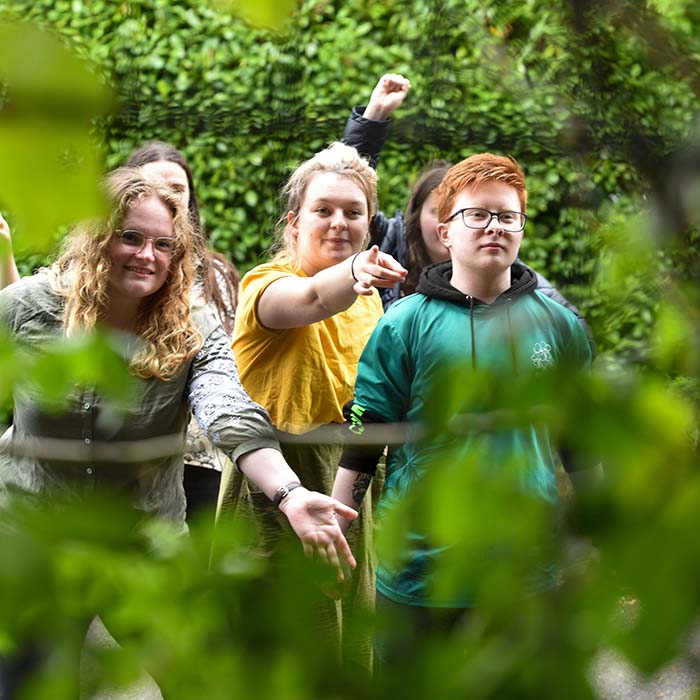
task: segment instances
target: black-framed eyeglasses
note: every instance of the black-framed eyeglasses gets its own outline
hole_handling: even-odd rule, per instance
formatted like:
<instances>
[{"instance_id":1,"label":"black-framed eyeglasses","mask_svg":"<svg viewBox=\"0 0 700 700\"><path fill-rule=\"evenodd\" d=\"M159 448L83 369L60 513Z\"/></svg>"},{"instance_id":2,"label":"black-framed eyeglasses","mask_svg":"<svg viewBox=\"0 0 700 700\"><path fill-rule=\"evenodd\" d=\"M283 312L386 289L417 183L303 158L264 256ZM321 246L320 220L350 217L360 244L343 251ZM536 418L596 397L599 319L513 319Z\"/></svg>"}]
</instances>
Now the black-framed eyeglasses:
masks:
<instances>
[{"instance_id":1,"label":"black-framed eyeglasses","mask_svg":"<svg viewBox=\"0 0 700 700\"><path fill-rule=\"evenodd\" d=\"M448 223L461 214L462 220L466 227L476 229L484 229L488 227L494 217L495 217L506 232L518 232L524 229L525 224L527 220L527 215L521 212L511 211L494 212L481 208L470 207L461 209L455 212L447 218L445 223Z\"/></svg>"},{"instance_id":2,"label":"black-framed eyeglasses","mask_svg":"<svg viewBox=\"0 0 700 700\"><path fill-rule=\"evenodd\" d=\"M168 257L172 256L175 250L175 239L171 237L157 237L155 238L149 237L139 231L127 229L118 233L119 239L123 246L135 253L142 251L146 244L146 240L151 240L154 252L162 257Z\"/></svg>"}]
</instances>

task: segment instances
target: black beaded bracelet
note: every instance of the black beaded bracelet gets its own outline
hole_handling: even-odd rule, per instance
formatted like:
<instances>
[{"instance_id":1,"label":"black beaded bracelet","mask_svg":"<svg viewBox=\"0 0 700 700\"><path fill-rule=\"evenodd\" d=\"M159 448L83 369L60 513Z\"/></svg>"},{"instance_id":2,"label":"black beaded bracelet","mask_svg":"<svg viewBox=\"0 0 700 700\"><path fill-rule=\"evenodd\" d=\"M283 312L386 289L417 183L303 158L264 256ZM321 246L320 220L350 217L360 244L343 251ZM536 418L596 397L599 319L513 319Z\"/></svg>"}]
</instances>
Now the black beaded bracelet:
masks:
<instances>
[{"instance_id":1,"label":"black beaded bracelet","mask_svg":"<svg viewBox=\"0 0 700 700\"><path fill-rule=\"evenodd\" d=\"M303 485L300 482L296 481L288 484L279 488L275 493L272 499L273 506L277 508L285 497L293 490Z\"/></svg>"},{"instance_id":2,"label":"black beaded bracelet","mask_svg":"<svg viewBox=\"0 0 700 700\"><path fill-rule=\"evenodd\" d=\"M356 282L360 282L359 281L354 272L354 264L356 257L361 253L356 253L353 257L351 263L351 274L353 278Z\"/></svg>"}]
</instances>

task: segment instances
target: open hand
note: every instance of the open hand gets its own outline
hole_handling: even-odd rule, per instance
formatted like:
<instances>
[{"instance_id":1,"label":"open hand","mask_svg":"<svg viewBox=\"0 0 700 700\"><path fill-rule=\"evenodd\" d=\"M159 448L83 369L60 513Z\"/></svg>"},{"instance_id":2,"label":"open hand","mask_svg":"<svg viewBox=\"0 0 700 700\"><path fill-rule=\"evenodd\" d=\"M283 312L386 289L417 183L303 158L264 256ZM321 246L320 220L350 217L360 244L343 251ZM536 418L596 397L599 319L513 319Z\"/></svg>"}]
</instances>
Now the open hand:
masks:
<instances>
[{"instance_id":1,"label":"open hand","mask_svg":"<svg viewBox=\"0 0 700 700\"><path fill-rule=\"evenodd\" d=\"M306 556L315 556L321 562L330 566L335 570L337 582L341 582L346 578L348 567L355 568L356 562L335 515L352 520L358 517L357 511L328 496L299 487L290 492L280 505L280 509L286 516L295 532L302 542Z\"/></svg>"}]
</instances>

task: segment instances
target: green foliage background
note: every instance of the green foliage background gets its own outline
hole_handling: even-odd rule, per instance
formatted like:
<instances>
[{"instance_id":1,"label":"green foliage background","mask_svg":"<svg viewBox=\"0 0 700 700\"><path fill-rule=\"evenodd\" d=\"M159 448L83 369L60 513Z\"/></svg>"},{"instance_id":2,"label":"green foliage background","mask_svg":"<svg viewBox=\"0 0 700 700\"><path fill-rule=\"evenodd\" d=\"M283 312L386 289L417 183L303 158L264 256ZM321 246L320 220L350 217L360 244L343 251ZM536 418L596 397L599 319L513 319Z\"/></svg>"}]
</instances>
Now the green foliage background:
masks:
<instances>
[{"instance_id":1,"label":"green foliage background","mask_svg":"<svg viewBox=\"0 0 700 700\"><path fill-rule=\"evenodd\" d=\"M698 10L693 2L620 2L587 4L519 0L506 3L473 0L303 1L278 31L252 26L227 10L232 3L212 4L204 0L119 2L100 0L4 0L4 16L24 18L55 31L88 60L116 91L118 108L94 125L94 139L106 144L106 167L116 166L142 141L158 138L173 142L191 161L210 240L244 271L263 257L280 210L278 192L293 165L340 136L351 105L365 103L377 77L387 71L403 72L414 86L395 119L380 167L380 207L390 213L405 206L410 184L430 159L440 157L456 160L482 149L513 154L523 163L529 179L531 220L522 250L522 258L549 277L583 310L593 325L601 350L639 356L649 338L649 322L658 292L652 280L630 279L624 312L594 283L607 247L605 228L617 211L639 210L641 197L654 193L659 158L698 137ZM34 234L18 229L18 237Z\"/></svg>"}]
</instances>

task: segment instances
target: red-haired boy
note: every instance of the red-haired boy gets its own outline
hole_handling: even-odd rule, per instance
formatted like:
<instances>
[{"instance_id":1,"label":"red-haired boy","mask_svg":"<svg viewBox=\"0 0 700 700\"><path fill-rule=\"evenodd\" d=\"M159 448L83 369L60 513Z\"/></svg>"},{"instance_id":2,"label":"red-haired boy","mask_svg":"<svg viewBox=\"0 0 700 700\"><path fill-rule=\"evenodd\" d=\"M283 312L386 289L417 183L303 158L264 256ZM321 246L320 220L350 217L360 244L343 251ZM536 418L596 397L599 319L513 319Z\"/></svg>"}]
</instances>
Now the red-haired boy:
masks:
<instances>
[{"instance_id":1,"label":"red-haired boy","mask_svg":"<svg viewBox=\"0 0 700 700\"><path fill-rule=\"evenodd\" d=\"M360 434L369 423L427 423L426 404L444 368L459 363L463 374L489 372L503 379L520 378L563 365L574 370L590 366L591 349L576 315L537 291L535 273L516 261L526 222L527 193L523 171L514 159L485 153L467 158L450 169L438 189L438 233L452 260L425 268L417 292L395 303L380 321L360 359L353 406L349 410L352 431ZM445 429L431 439L404 443L388 449L386 482L378 505L378 522L417 493L427 472L440 466L440 455L446 451L462 456L490 455L483 468L496 472L506 464L522 465L521 483L547 501L557 502L555 463L546 428L539 425L516 424L469 431L459 436ZM408 636L394 635L394 641L417 640L426 630L453 625L474 602L469 581L476 572L465 572L464 588L450 595L441 595L434 583L449 547L435 545L424 522L411 520L400 558L380 562L377 571L378 607L391 608L409 623ZM368 488L382 450L348 447L343 454L332 495L357 508ZM457 411L472 414L487 410L484 402L477 406L473 397ZM387 653L392 663L402 656L395 648Z\"/></svg>"}]
</instances>

